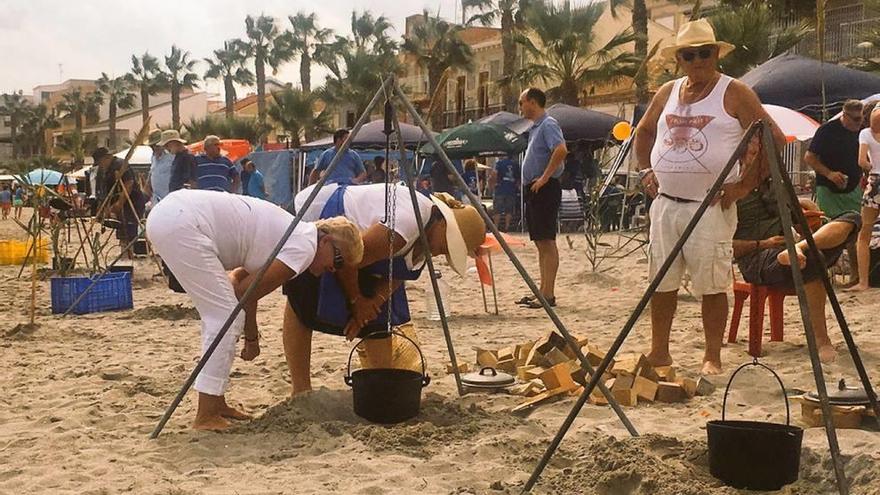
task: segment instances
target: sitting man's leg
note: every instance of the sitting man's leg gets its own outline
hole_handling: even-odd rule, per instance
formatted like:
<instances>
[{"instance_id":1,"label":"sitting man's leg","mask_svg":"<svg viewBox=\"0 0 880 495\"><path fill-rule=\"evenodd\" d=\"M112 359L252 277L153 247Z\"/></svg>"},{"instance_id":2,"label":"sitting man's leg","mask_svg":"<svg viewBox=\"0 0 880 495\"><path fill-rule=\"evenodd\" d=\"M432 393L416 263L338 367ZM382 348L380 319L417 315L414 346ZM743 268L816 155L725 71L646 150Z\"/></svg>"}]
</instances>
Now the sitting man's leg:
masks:
<instances>
[{"instance_id":1,"label":"sitting man's leg","mask_svg":"<svg viewBox=\"0 0 880 495\"><path fill-rule=\"evenodd\" d=\"M817 230L813 235L817 248L825 252L828 264L833 264L844 248L853 241L859 230L861 224L859 215L854 213L848 213L834 219ZM808 259L805 254L808 249L807 240L802 238L795 246L800 267L805 268ZM787 249L783 249L777 256L778 262L783 265L791 265Z\"/></svg>"},{"instance_id":2,"label":"sitting man's leg","mask_svg":"<svg viewBox=\"0 0 880 495\"><path fill-rule=\"evenodd\" d=\"M836 361L836 351L829 337L826 324L825 311L826 293L822 282L818 280L805 283L805 290L810 311L810 319L818 350L820 361L827 364Z\"/></svg>"}]
</instances>

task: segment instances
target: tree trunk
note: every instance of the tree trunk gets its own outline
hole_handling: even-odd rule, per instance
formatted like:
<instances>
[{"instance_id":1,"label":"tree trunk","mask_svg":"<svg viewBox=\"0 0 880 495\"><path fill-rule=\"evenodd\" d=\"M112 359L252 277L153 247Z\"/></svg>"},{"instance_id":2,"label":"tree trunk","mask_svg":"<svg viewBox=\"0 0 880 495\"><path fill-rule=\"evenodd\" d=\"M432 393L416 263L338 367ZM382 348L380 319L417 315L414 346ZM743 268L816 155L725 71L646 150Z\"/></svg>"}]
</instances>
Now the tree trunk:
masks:
<instances>
[{"instance_id":1,"label":"tree trunk","mask_svg":"<svg viewBox=\"0 0 880 495\"><path fill-rule=\"evenodd\" d=\"M12 158L13 160L17 159L19 154L18 131L18 119L14 115L10 117L10 135L12 150Z\"/></svg>"},{"instance_id":2,"label":"tree trunk","mask_svg":"<svg viewBox=\"0 0 880 495\"><path fill-rule=\"evenodd\" d=\"M149 108L149 92L145 84L142 84L140 90L141 96L140 94L142 108L141 112L142 114L142 125L146 124L148 120L150 115Z\"/></svg>"},{"instance_id":3,"label":"tree trunk","mask_svg":"<svg viewBox=\"0 0 880 495\"><path fill-rule=\"evenodd\" d=\"M649 102L648 91L648 69L647 65L648 45L648 13L645 0L633 0L632 20L634 32L636 36L634 55L643 61L643 66L641 71L637 75L635 82L637 104L646 104Z\"/></svg>"},{"instance_id":4,"label":"tree trunk","mask_svg":"<svg viewBox=\"0 0 880 495\"><path fill-rule=\"evenodd\" d=\"M577 83L571 79L565 79L560 83L559 89L560 101L562 103L574 106L579 106L579 92Z\"/></svg>"},{"instance_id":5,"label":"tree trunk","mask_svg":"<svg viewBox=\"0 0 880 495\"><path fill-rule=\"evenodd\" d=\"M501 20L502 43L503 55L503 77L507 79L507 84L501 85L502 93L502 102L506 111L516 113L518 110L518 95L516 92L517 85L511 80L511 76L515 73L517 63L517 48L514 39L514 20L512 12L505 10L502 15Z\"/></svg>"},{"instance_id":6,"label":"tree trunk","mask_svg":"<svg viewBox=\"0 0 880 495\"><path fill-rule=\"evenodd\" d=\"M109 114L108 118L109 136L109 146L111 150L115 150L117 145L116 127L117 115L117 105L115 96L111 96L109 103Z\"/></svg>"},{"instance_id":7,"label":"tree trunk","mask_svg":"<svg viewBox=\"0 0 880 495\"><path fill-rule=\"evenodd\" d=\"M258 123L263 127L265 125L267 116L265 86L265 60L263 54L258 52L255 58L255 66L257 90Z\"/></svg>"},{"instance_id":8,"label":"tree trunk","mask_svg":"<svg viewBox=\"0 0 880 495\"><path fill-rule=\"evenodd\" d=\"M236 97L235 91L233 83L232 77L228 76L224 76L225 97L226 107L225 112L227 120L234 118L234 108Z\"/></svg>"},{"instance_id":9,"label":"tree trunk","mask_svg":"<svg viewBox=\"0 0 880 495\"><path fill-rule=\"evenodd\" d=\"M181 89L180 84L176 81L172 81L171 86L171 96L172 118L172 125L174 129L180 130L180 93Z\"/></svg>"},{"instance_id":10,"label":"tree trunk","mask_svg":"<svg viewBox=\"0 0 880 495\"><path fill-rule=\"evenodd\" d=\"M442 130L443 126L444 114L446 106L446 84L440 85L445 71L441 69L428 67L429 105L427 111L429 114L429 123L434 131L438 132Z\"/></svg>"},{"instance_id":11,"label":"tree trunk","mask_svg":"<svg viewBox=\"0 0 880 495\"><path fill-rule=\"evenodd\" d=\"M308 50L304 50L301 55L300 68L301 86L302 92L308 93L311 91L310 78L310 68L311 58Z\"/></svg>"}]
</instances>

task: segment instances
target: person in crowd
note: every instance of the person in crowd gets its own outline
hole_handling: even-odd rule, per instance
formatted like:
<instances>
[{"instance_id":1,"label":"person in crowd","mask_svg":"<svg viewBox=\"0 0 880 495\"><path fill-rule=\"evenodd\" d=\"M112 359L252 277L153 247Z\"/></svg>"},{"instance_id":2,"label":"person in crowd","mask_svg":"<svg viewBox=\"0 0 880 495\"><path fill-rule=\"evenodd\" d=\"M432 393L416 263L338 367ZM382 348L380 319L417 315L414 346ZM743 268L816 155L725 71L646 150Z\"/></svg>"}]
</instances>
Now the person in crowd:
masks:
<instances>
[{"instance_id":1,"label":"person in crowd","mask_svg":"<svg viewBox=\"0 0 880 495\"><path fill-rule=\"evenodd\" d=\"M383 183L386 181L387 173L385 169L385 158L382 156L376 156L373 160L373 169L370 173L369 178L369 182L375 184L379 183Z\"/></svg>"},{"instance_id":2,"label":"person in crowd","mask_svg":"<svg viewBox=\"0 0 880 495\"><path fill-rule=\"evenodd\" d=\"M462 176L469 191L478 198L482 198L482 194L480 190L480 183L478 171L478 161L474 159L467 159L464 164L464 172ZM467 198L466 194L462 194L462 200L469 204L471 203Z\"/></svg>"},{"instance_id":3,"label":"person in crowd","mask_svg":"<svg viewBox=\"0 0 880 495\"><path fill-rule=\"evenodd\" d=\"M197 167L197 188L199 189L234 193L239 191L240 179L238 171L234 164L227 157L222 156L219 136L209 135L204 140L204 153L195 157Z\"/></svg>"},{"instance_id":4,"label":"person in crowd","mask_svg":"<svg viewBox=\"0 0 880 495\"><path fill-rule=\"evenodd\" d=\"M15 219L20 220L21 218L23 206L26 200L25 190L19 184L15 184L14 187L13 197L14 217Z\"/></svg>"},{"instance_id":5,"label":"person in crowd","mask_svg":"<svg viewBox=\"0 0 880 495\"><path fill-rule=\"evenodd\" d=\"M857 241L857 266L859 271L858 282L852 289L857 290L865 290L869 288L870 256L870 244L873 228L880 212L880 107L875 106L868 118L869 125L860 131L859 138L859 151L858 164L868 175L868 182L862 200L861 214L862 224Z\"/></svg>"},{"instance_id":6,"label":"person in crowd","mask_svg":"<svg viewBox=\"0 0 880 495\"><path fill-rule=\"evenodd\" d=\"M466 276L468 255L473 256L485 237L485 224L476 209L457 201L447 194L428 196L417 195L418 205L430 246L430 253L425 253L419 238L419 228L408 189L403 186L391 186L395 206L391 220L386 218L386 190L384 184L354 186L332 185L322 188L303 216L303 220L311 221L341 213L362 231L364 246L364 257L356 267L348 267L322 279L307 275L293 280L284 287L289 300L284 313L284 338L285 352L290 370L293 396L310 390L310 359L312 331L346 336L349 340L387 329L389 300L391 304L391 325L397 327L410 322L410 316L404 281L419 279L427 256L445 255L447 262L458 275ZM310 186L295 197L296 211L302 210L314 186ZM368 353L388 354L380 348L391 344L390 338L377 342L369 342ZM389 253L394 253L391 262L391 280L389 280Z\"/></svg>"},{"instance_id":7,"label":"person in crowd","mask_svg":"<svg viewBox=\"0 0 880 495\"><path fill-rule=\"evenodd\" d=\"M167 130L162 132L159 143L159 145L164 147L174 156L172 164L172 169L168 189L169 193L183 188L196 189L198 182L198 166L195 158L186 147L186 141L181 138L179 131L175 130Z\"/></svg>"},{"instance_id":8,"label":"person in crowd","mask_svg":"<svg viewBox=\"0 0 880 495\"><path fill-rule=\"evenodd\" d=\"M673 45L663 49L663 56L674 57L685 76L662 86L652 100L636 131L634 149L642 185L654 200L650 209L649 280L654 277L743 138L746 129L759 118L770 124L775 142L781 146L786 139L767 114L754 91L741 82L719 72L717 62L735 48L731 44L716 40L714 30L705 18L683 24ZM759 142L756 136L749 156L744 160L741 180L735 171L728 175L719 196L705 212L651 299L652 342L648 360L653 366L665 366L673 363L669 348L670 334L677 306L678 290L686 271L691 275L691 292L702 299L702 319L706 342L702 370L703 375L722 373L721 347L728 314L727 290L731 283L732 241L737 223L736 209L730 207L759 183L755 172Z\"/></svg>"},{"instance_id":9,"label":"person in crowd","mask_svg":"<svg viewBox=\"0 0 880 495\"><path fill-rule=\"evenodd\" d=\"M512 228L514 215L517 211L517 193L520 181L520 165L509 156L496 162L489 179L489 188L493 190L493 206L494 214L493 221L501 231L507 231Z\"/></svg>"},{"instance_id":10,"label":"person in crowd","mask_svg":"<svg viewBox=\"0 0 880 495\"><path fill-rule=\"evenodd\" d=\"M459 188L454 178L454 174L450 171L447 168L439 158L435 158L431 166L430 175L433 193L447 193L460 200L462 196L462 192ZM455 169L460 175L464 176L464 168L461 160L451 160Z\"/></svg>"},{"instance_id":11,"label":"person in crowd","mask_svg":"<svg viewBox=\"0 0 880 495\"><path fill-rule=\"evenodd\" d=\"M253 161L247 158L242 160L243 174L248 173L248 179L246 187L244 189L244 194L248 196L255 197L263 200L267 199L264 176L256 167Z\"/></svg>"},{"instance_id":12,"label":"person in crowd","mask_svg":"<svg viewBox=\"0 0 880 495\"><path fill-rule=\"evenodd\" d=\"M738 223L733 242L734 256L745 281L754 284L782 287L790 289L794 286L789 255L786 249L783 226L778 211L775 195L769 179L762 181L759 187L737 202ZM836 352L828 335L825 314L826 293L821 278L823 271L834 265L847 245L854 241L859 232L861 221L859 215L853 212L845 212L819 228L813 235L817 247L821 250L827 265L823 266L819 257L809 249L806 240L801 240L796 244L797 262L802 270L812 326L817 342L820 360L825 363L833 362L836 357ZM800 199L800 206L805 210L818 211L818 206L807 199Z\"/></svg>"},{"instance_id":13,"label":"person in crowd","mask_svg":"<svg viewBox=\"0 0 880 495\"><path fill-rule=\"evenodd\" d=\"M529 140L522 166L523 184L523 192L525 203L524 217L528 227L530 239L535 243L538 253L540 273L540 291L551 306L556 306L555 282L559 264L559 256L556 241L558 226L557 218L561 201L562 191L559 179L563 171L563 164L568 152L562 131L557 120L545 113L546 94L538 88L529 88L520 94L519 105L522 116L534 122L529 131ZM517 303L533 309L542 308L542 304L531 294L520 299Z\"/></svg>"},{"instance_id":14,"label":"person in crowd","mask_svg":"<svg viewBox=\"0 0 880 495\"><path fill-rule=\"evenodd\" d=\"M366 178L366 170L360 157L355 151L348 149L340 159L330 176L326 178L326 183L357 184L362 183ZM335 156L350 133L348 129L337 129L333 135L333 147L326 150L320 155L314 168L309 175L309 184L314 184L327 169Z\"/></svg>"},{"instance_id":15,"label":"person in crowd","mask_svg":"<svg viewBox=\"0 0 880 495\"><path fill-rule=\"evenodd\" d=\"M153 151L149 175L149 182L151 190L151 203L154 206L169 193L169 186L171 178L173 164L175 156L170 153L157 140L151 144Z\"/></svg>"},{"instance_id":16,"label":"person in crowd","mask_svg":"<svg viewBox=\"0 0 880 495\"><path fill-rule=\"evenodd\" d=\"M620 229L621 212L626 194L625 186L622 184L623 178L618 176L614 178L604 191L599 201L599 214L602 231L607 232Z\"/></svg>"},{"instance_id":17,"label":"person in crowd","mask_svg":"<svg viewBox=\"0 0 880 495\"><path fill-rule=\"evenodd\" d=\"M132 255L132 242L138 237L140 228L140 221L144 216L147 199L134 172L130 167L126 167L123 160L112 155L106 147L99 147L92 155L94 162L98 168L97 189L96 197L100 208L103 203L105 210L99 214L115 216L119 223L116 229L116 236L122 246L128 246L128 257Z\"/></svg>"},{"instance_id":18,"label":"person in crowd","mask_svg":"<svg viewBox=\"0 0 880 495\"><path fill-rule=\"evenodd\" d=\"M4 185L0 186L0 212L2 212L2 219L5 220L7 219L11 210L13 197L8 185Z\"/></svg>"},{"instance_id":19,"label":"person in crowd","mask_svg":"<svg viewBox=\"0 0 880 495\"><path fill-rule=\"evenodd\" d=\"M832 119L818 128L803 159L816 172L816 198L819 207L827 217L834 218L846 212L860 212L863 194L861 187L863 172L859 164L859 135L863 118L862 112L863 106L859 100L849 100L844 103L842 116L838 119ZM856 251L854 245L848 248L848 255L850 262L850 282L846 285L853 286L859 282Z\"/></svg>"},{"instance_id":20,"label":"person in crowd","mask_svg":"<svg viewBox=\"0 0 880 495\"><path fill-rule=\"evenodd\" d=\"M193 190L181 190L171 193L153 209L147 221L147 237L191 299L200 315L202 353L211 345L234 308L255 279L255 275L267 261L293 219L292 215L276 205L256 198L220 192ZM358 228L343 218L332 218L313 223L301 222L284 244L256 287L254 296L236 318L196 379L194 387L198 394L198 405L193 428L214 430L228 428L230 419L248 419L247 414L227 404L225 398L238 339L244 333L244 345L241 358L249 362L261 354L256 314L259 300L293 278L307 273L318 274L358 265L363 255L363 245Z\"/></svg>"}]
</instances>

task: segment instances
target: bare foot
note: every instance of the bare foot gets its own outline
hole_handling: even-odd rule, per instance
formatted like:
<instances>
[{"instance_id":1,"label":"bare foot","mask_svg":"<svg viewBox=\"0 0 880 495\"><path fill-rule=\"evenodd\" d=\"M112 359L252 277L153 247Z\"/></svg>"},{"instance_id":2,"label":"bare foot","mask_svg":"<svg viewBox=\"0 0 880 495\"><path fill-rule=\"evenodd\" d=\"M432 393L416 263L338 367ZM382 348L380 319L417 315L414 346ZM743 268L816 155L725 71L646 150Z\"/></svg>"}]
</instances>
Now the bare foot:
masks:
<instances>
[{"instance_id":1,"label":"bare foot","mask_svg":"<svg viewBox=\"0 0 880 495\"><path fill-rule=\"evenodd\" d=\"M237 409L227 405L222 409L220 411L220 415L225 418L236 420L248 420L252 418L252 416Z\"/></svg>"},{"instance_id":2,"label":"bare foot","mask_svg":"<svg viewBox=\"0 0 880 495\"><path fill-rule=\"evenodd\" d=\"M720 362L704 361L701 371L701 374L706 375L717 375L722 373L722 366Z\"/></svg>"},{"instance_id":3,"label":"bare foot","mask_svg":"<svg viewBox=\"0 0 880 495\"><path fill-rule=\"evenodd\" d=\"M867 283L863 284L859 283L851 287L844 289L849 292L854 292L865 291L869 289L870 289L870 287Z\"/></svg>"},{"instance_id":4,"label":"bare foot","mask_svg":"<svg viewBox=\"0 0 880 495\"><path fill-rule=\"evenodd\" d=\"M310 387L308 388L300 389L296 389L292 390L291 397L292 398L294 398L306 395L312 392L313 391Z\"/></svg>"},{"instance_id":5,"label":"bare foot","mask_svg":"<svg viewBox=\"0 0 880 495\"><path fill-rule=\"evenodd\" d=\"M232 424L226 419L221 416L206 416L204 417L197 417L193 423L192 428L198 430L210 430L214 431L228 429Z\"/></svg>"},{"instance_id":6,"label":"bare foot","mask_svg":"<svg viewBox=\"0 0 880 495\"><path fill-rule=\"evenodd\" d=\"M837 354L836 350L833 345L829 343L830 344L819 345L818 350L819 358L822 363L827 364L833 363L837 359Z\"/></svg>"},{"instance_id":7,"label":"bare foot","mask_svg":"<svg viewBox=\"0 0 880 495\"><path fill-rule=\"evenodd\" d=\"M777 261L782 265L787 266L791 265L789 257L788 251L787 249L780 252L777 256ZM807 260L805 255L799 246L795 244L795 248L797 255L799 267L803 269L806 265Z\"/></svg>"},{"instance_id":8,"label":"bare foot","mask_svg":"<svg viewBox=\"0 0 880 495\"><path fill-rule=\"evenodd\" d=\"M673 360L670 354L666 353L654 353L652 352L648 354L647 353L646 358L649 364L654 367L670 366L673 364Z\"/></svg>"}]
</instances>

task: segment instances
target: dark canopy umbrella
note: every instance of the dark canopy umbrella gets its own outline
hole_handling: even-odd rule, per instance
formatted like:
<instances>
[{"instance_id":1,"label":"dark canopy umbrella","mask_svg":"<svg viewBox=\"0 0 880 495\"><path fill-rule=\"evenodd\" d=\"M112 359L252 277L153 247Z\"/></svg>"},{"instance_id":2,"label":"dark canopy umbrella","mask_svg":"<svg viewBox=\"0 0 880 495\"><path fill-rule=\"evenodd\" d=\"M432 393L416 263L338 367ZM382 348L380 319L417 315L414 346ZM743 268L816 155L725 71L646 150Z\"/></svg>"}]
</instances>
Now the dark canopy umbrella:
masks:
<instances>
[{"instance_id":1,"label":"dark canopy umbrella","mask_svg":"<svg viewBox=\"0 0 880 495\"><path fill-rule=\"evenodd\" d=\"M504 111L500 111L477 120L478 123L488 123L501 125L510 129L519 134L525 133L532 125L531 121L511 112Z\"/></svg>"},{"instance_id":2,"label":"dark canopy umbrella","mask_svg":"<svg viewBox=\"0 0 880 495\"><path fill-rule=\"evenodd\" d=\"M558 121L566 141L579 141L597 143L602 142L609 138L614 125L623 120L614 116L600 112L585 109L565 104L555 104L547 109L547 113Z\"/></svg>"},{"instance_id":3,"label":"dark canopy umbrella","mask_svg":"<svg viewBox=\"0 0 880 495\"><path fill-rule=\"evenodd\" d=\"M451 159L460 159L477 156L503 156L519 154L526 149L526 140L519 134L508 128L498 124L476 123L468 123L443 132L437 138L439 144ZM432 155L437 153L429 143L420 149L421 154Z\"/></svg>"},{"instance_id":4,"label":"dark canopy umbrella","mask_svg":"<svg viewBox=\"0 0 880 495\"><path fill-rule=\"evenodd\" d=\"M816 60L794 55L783 55L774 58L757 67L743 76L740 80L754 89L763 103L781 106L801 112L820 120L822 116L822 80L824 79L829 116L839 110L845 100L852 98L861 99L880 92L880 77L872 74L829 63L823 64Z\"/></svg>"},{"instance_id":5,"label":"dark canopy umbrella","mask_svg":"<svg viewBox=\"0 0 880 495\"><path fill-rule=\"evenodd\" d=\"M357 149L384 148L386 144L386 136L383 132L384 128L384 119L378 119L363 125L352 143L350 148ZM401 122L400 125L402 135L407 147L414 147L428 140L424 135L419 127ZM330 148L333 144L331 135L324 138L316 140L299 147L304 150L319 148ZM392 142L394 137L392 134Z\"/></svg>"}]
</instances>

